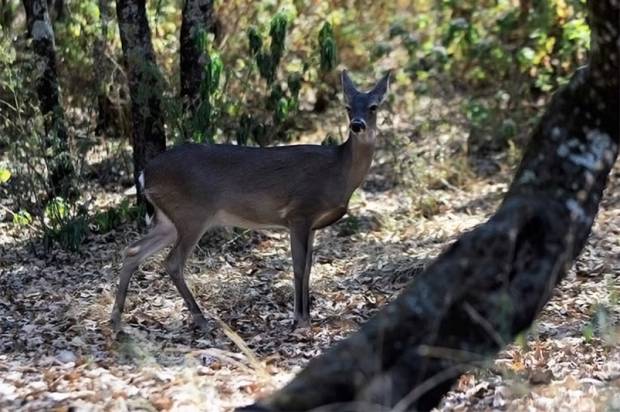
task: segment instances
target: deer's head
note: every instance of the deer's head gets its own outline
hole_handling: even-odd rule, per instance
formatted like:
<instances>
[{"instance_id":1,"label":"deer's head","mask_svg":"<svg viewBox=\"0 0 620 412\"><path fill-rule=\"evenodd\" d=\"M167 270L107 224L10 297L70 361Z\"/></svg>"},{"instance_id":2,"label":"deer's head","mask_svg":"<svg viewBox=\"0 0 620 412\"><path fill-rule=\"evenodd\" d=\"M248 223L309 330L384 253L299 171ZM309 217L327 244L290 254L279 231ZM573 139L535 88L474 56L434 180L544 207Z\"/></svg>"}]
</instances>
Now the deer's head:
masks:
<instances>
[{"instance_id":1,"label":"deer's head","mask_svg":"<svg viewBox=\"0 0 620 412\"><path fill-rule=\"evenodd\" d=\"M349 129L353 135L357 135L362 136L369 133L373 135L376 130L377 112L379 105L383 102L389 86L390 71L369 91L365 92L359 91L348 75L347 70L342 70L341 79L343 90L344 102L347 110L349 121Z\"/></svg>"}]
</instances>

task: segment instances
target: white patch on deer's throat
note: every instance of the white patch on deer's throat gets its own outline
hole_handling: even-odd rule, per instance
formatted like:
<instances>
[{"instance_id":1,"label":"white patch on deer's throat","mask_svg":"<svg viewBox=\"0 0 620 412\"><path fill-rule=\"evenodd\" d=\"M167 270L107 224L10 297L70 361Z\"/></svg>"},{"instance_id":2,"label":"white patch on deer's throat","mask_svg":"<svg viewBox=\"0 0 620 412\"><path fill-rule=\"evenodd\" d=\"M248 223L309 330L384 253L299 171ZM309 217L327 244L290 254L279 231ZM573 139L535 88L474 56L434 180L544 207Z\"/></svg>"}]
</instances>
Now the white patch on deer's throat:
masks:
<instances>
[{"instance_id":1,"label":"white patch on deer's throat","mask_svg":"<svg viewBox=\"0 0 620 412\"><path fill-rule=\"evenodd\" d=\"M375 142L376 134L374 131L368 130L366 131L355 135L358 141L359 142L365 144L374 144Z\"/></svg>"}]
</instances>

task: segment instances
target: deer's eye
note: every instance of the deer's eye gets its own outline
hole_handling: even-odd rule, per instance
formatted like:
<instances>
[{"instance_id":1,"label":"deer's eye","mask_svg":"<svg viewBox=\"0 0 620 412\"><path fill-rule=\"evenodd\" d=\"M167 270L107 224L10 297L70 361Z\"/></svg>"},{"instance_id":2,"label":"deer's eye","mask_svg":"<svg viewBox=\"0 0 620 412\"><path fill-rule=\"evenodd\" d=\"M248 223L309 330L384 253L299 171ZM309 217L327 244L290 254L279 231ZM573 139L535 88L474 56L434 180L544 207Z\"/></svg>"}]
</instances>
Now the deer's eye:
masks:
<instances>
[{"instance_id":1,"label":"deer's eye","mask_svg":"<svg viewBox=\"0 0 620 412\"><path fill-rule=\"evenodd\" d=\"M370 106L369 107L369 111L372 113L376 112L377 108L377 106L378 105L374 104Z\"/></svg>"}]
</instances>

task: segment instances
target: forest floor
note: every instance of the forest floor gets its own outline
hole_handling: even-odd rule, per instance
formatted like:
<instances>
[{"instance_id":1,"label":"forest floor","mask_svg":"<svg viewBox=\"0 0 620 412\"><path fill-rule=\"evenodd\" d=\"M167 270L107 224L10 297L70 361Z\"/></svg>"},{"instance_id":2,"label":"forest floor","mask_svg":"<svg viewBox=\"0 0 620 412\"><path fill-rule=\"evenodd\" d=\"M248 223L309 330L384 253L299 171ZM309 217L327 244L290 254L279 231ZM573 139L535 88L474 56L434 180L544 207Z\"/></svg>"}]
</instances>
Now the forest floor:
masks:
<instances>
[{"instance_id":1,"label":"forest floor","mask_svg":"<svg viewBox=\"0 0 620 412\"><path fill-rule=\"evenodd\" d=\"M437 126L437 133L419 136L408 123L392 115L393 131L383 140L369 178L352 200L348 217L317 234L311 285L313 323L310 331L292 329L293 282L287 233L279 232L218 231L205 237L186 267L186 277L198 301L209 316L218 318L234 332L216 328L208 335L193 328L181 298L161 267L163 254L147 262L131 281L123 322L125 334L117 340L108 322L116 288L121 250L146 230L136 223L126 224L103 235L92 234L78 253L55 250L44 252L28 231L6 222L0 222L0 410L181 410L230 411L282 386L311 359L350 333L398 294L408 281L462 232L486 220L493 212L509 185L510 171L500 168L485 177L465 170L461 163L441 160L435 148L462 145L465 132ZM616 167L586 249L531 329L484 368L463 375L438 410L620 410L620 167ZM91 184L94 208L115 205L124 197L119 186ZM408 185L390 183L401 175L404 164L415 169L413 176L427 176L422 184ZM390 139L397 135L407 136L395 150Z\"/></svg>"}]
</instances>

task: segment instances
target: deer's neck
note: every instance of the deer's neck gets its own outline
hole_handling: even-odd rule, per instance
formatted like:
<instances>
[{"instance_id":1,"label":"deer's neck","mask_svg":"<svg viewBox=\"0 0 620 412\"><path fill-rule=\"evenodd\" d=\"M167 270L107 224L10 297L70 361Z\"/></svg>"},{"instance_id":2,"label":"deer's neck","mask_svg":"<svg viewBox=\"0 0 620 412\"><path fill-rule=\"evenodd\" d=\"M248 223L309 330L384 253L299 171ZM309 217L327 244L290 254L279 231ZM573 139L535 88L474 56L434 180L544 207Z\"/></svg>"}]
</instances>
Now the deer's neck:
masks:
<instances>
[{"instance_id":1,"label":"deer's neck","mask_svg":"<svg viewBox=\"0 0 620 412\"><path fill-rule=\"evenodd\" d=\"M343 164L345 168L345 174L348 192L352 193L355 189L361 185L367 174L371 165L374 151L376 131L370 130L362 135L355 135L350 133L348 139L341 146L343 158Z\"/></svg>"}]
</instances>

